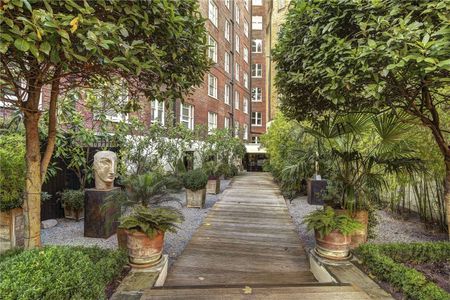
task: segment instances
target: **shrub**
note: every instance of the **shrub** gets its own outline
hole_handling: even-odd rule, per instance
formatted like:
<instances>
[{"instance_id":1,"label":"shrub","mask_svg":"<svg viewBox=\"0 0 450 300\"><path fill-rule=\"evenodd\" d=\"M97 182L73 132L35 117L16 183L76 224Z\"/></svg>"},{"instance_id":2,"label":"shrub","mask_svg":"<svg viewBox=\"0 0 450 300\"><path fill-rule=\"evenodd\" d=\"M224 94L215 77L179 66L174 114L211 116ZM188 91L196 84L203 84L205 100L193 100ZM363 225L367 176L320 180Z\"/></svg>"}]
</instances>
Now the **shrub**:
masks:
<instances>
[{"instance_id":1,"label":"shrub","mask_svg":"<svg viewBox=\"0 0 450 300\"><path fill-rule=\"evenodd\" d=\"M23 193L25 185L25 178L26 166L24 156L25 158L25 140L23 136L18 134L4 134L0 136L0 210L4 211L22 206L23 200Z\"/></svg>"},{"instance_id":2,"label":"shrub","mask_svg":"<svg viewBox=\"0 0 450 300\"><path fill-rule=\"evenodd\" d=\"M85 195L84 191L80 190L65 190L59 194L61 194L61 201L63 206L74 210L80 210L85 207L84 206L84 201Z\"/></svg>"},{"instance_id":3,"label":"shrub","mask_svg":"<svg viewBox=\"0 0 450 300\"><path fill-rule=\"evenodd\" d=\"M0 294L3 299L105 299L105 286L119 275L127 261L126 253L96 248L53 246L43 248L24 251L8 257L0 261Z\"/></svg>"},{"instance_id":4,"label":"shrub","mask_svg":"<svg viewBox=\"0 0 450 300\"><path fill-rule=\"evenodd\" d=\"M205 188L207 184L208 178L208 177L205 172L201 169L197 169L189 171L184 175L184 180L183 178L185 188L194 191L200 190Z\"/></svg>"},{"instance_id":5,"label":"shrub","mask_svg":"<svg viewBox=\"0 0 450 300\"><path fill-rule=\"evenodd\" d=\"M442 261L449 260L450 243L443 242L441 243L424 243L402 244L389 244L383 245L365 244L356 249L356 253L368 270L380 280L388 282L393 286L403 292L408 298L415 299L439 300L450 299L450 295L445 291L432 282L428 281L422 273L403 264L400 262L423 262Z\"/></svg>"},{"instance_id":6,"label":"shrub","mask_svg":"<svg viewBox=\"0 0 450 300\"><path fill-rule=\"evenodd\" d=\"M334 210L330 207L325 207L327 208L317 210L307 215L304 219L302 223L307 225L308 230L314 230L318 232L321 238L329 234L334 230L338 230L340 232L345 235L351 234L362 227L361 223L344 214L336 214Z\"/></svg>"}]
</instances>

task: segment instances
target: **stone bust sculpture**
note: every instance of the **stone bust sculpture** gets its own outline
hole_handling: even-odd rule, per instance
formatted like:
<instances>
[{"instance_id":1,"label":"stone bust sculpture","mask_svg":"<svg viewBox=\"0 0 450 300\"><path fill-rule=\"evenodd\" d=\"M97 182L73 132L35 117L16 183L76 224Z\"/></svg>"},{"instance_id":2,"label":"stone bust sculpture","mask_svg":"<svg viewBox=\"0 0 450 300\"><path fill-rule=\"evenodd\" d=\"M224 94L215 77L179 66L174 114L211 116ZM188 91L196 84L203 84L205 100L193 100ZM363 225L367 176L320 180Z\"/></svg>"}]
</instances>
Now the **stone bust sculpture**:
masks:
<instances>
[{"instance_id":1,"label":"stone bust sculpture","mask_svg":"<svg viewBox=\"0 0 450 300\"><path fill-rule=\"evenodd\" d=\"M117 161L117 157L115 153L111 151L98 151L94 156L94 167L93 165L95 177L95 188L98 190L108 190L114 188L114 180L116 176Z\"/></svg>"}]
</instances>

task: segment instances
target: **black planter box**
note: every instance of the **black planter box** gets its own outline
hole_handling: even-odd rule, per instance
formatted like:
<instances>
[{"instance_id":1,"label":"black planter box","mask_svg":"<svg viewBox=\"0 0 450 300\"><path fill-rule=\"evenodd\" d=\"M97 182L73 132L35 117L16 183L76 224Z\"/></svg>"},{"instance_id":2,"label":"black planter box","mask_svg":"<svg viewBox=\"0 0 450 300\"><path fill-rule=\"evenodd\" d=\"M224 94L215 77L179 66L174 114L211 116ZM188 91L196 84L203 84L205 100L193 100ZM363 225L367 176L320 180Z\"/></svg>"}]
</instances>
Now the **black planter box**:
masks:
<instances>
[{"instance_id":1,"label":"black planter box","mask_svg":"<svg viewBox=\"0 0 450 300\"><path fill-rule=\"evenodd\" d=\"M317 205L323 205L324 203L323 198L322 200L321 195L325 190L327 185L327 181L324 179L308 179L307 188L307 200L308 204Z\"/></svg>"},{"instance_id":2,"label":"black planter box","mask_svg":"<svg viewBox=\"0 0 450 300\"><path fill-rule=\"evenodd\" d=\"M120 213L120 209L119 205L110 207L103 213L101 211L101 207L105 202L105 198L112 193L118 191L120 187L116 187L110 190L85 189L85 208L84 231L84 237L107 238L116 233L118 223L117 220Z\"/></svg>"}]
</instances>

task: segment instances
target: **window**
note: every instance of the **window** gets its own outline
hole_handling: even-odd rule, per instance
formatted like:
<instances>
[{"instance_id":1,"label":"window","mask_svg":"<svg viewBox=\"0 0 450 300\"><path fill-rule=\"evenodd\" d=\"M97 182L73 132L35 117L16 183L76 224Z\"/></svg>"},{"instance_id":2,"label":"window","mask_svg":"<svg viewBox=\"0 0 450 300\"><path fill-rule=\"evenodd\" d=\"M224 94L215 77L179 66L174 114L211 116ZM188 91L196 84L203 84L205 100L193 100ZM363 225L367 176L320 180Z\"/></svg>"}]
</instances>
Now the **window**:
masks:
<instances>
[{"instance_id":1,"label":"window","mask_svg":"<svg viewBox=\"0 0 450 300\"><path fill-rule=\"evenodd\" d=\"M238 54L240 51L240 39L239 35L236 34L235 39L235 49Z\"/></svg>"},{"instance_id":2,"label":"window","mask_svg":"<svg viewBox=\"0 0 450 300\"><path fill-rule=\"evenodd\" d=\"M262 113L260 112L252 112L251 117L251 124L254 126L262 126Z\"/></svg>"},{"instance_id":3,"label":"window","mask_svg":"<svg viewBox=\"0 0 450 300\"><path fill-rule=\"evenodd\" d=\"M235 69L235 77L236 81L239 81L240 73L240 65L237 63L236 62Z\"/></svg>"},{"instance_id":4,"label":"window","mask_svg":"<svg viewBox=\"0 0 450 300\"><path fill-rule=\"evenodd\" d=\"M262 53L263 51L263 43L261 39L255 39L253 40L252 41L252 53Z\"/></svg>"},{"instance_id":5,"label":"window","mask_svg":"<svg viewBox=\"0 0 450 300\"><path fill-rule=\"evenodd\" d=\"M286 1L284 0L278 0L278 9L283 9L285 7L286 3Z\"/></svg>"},{"instance_id":6,"label":"window","mask_svg":"<svg viewBox=\"0 0 450 300\"><path fill-rule=\"evenodd\" d=\"M262 30L263 28L262 20L262 16L252 16L252 30Z\"/></svg>"},{"instance_id":7,"label":"window","mask_svg":"<svg viewBox=\"0 0 450 300\"><path fill-rule=\"evenodd\" d=\"M260 87L254 87L256 88L252 88L252 101L254 102L258 102L262 101L262 88Z\"/></svg>"},{"instance_id":8,"label":"window","mask_svg":"<svg viewBox=\"0 0 450 300\"><path fill-rule=\"evenodd\" d=\"M240 22L240 9L238 5L237 4L236 2L235 11L235 20L238 25Z\"/></svg>"},{"instance_id":9,"label":"window","mask_svg":"<svg viewBox=\"0 0 450 300\"><path fill-rule=\"evenodd\" d=\"M260 64L253 64L252 67L252 77L262 77L262 65Z\"/></svg>"},{"instance_id":10,"label":"window","mask_svg":"<svg viewBox=\"0 0 450 300\"><path fill-rule=\"evenodd\" d=\"M235 137L239 136L240 125L238 121L235 121L234 126L234 136L237 136Z\"/></svg>"},{"instance_id":11,"label":"window","mask_svg":"<svg viewBox=\"0 0 450 300\"><path fill-rule=\"evenodd\" d=\"M217 27L218 23L218 9L215 3L211 0L209 0L209 18L213 24Z\"/></svg>"},{"instance_id":12,"label":"window","mask_svg":"<svg viewBox=\"0 0 450 300\"><path fill-rule=\"evenodd\" d=\"M185 104L181 103L180 114L180 123L182 124L187 128L193 130L194 128L194 106L187 104Z\"/></svg>"},{"instance_id":13,"label":"window","mask_svg":"<svg viewBox=\"0 0 450 300\"><path fill-rule=\"evenodd\" d=\"M224 61L224 68L227 73L230 73L230 54L227 52L225 52Z\"/></svg>"},{"instance_id":14,"label":"window","mask_svg":"<svg viewBox=\"0 0 450 300\"><path fill-rule=\"evenodd\" d=\"M253 0L252 3L253 6L261 6L262 5L262 1L264 0Z\"/></svg>"},{"instance_id":15,"label":"window","mask_svg":"<svg viewBox=\"0 0 450 300\"><path fill-rule=\"evenodd\" d=\"M243 54L244 58L244 61L248 63L249 54L248 52L248 48L244 46L243 50L244 56Z\"/></svg>"},{"instance_id":16,"label":"window","mask_svg":"<svg viewBox=\"0 0 450 300\"><path fill-rule=\"evenodd\" d=\"M225 20L224 36L227 41L231 41L230 40L231 25L230 22L228 20Z\"/></svg>"},{"instance_id":17,"label":"window","mask_svg":"<svg viewBox=\"0 0 450 300\"><path fill-rule=\"evenodd\" d=\"M217 78L214 76L210 74L208 74L208 95L212 97L217 99Z\"/></svg>"},{"instance_id":18,"label":"window","mask_svg":"<svg viewBox=\"0 0 450 300\"><path fill-rule=\"evenodd\" d=\"M248 12L249 8L249 0L244 0L244 6L247 10Z\"/></svg>"},{"instance_id":19,"label":"window","mask_svg":"<svg viewBox=\"0 0 450 300\"><path fill-rule=\"evenodd\" d=\"M247 38L249 35L249 24L245 19L244 22L244 33Z\"/></svg>"},{"instance_id":20,"label":"window","mask_svg":"<svg viewBox=\"0 0 450 300\"><path fill-rule=\"evenodd\" d=\"M215 39L211 36L209 36L208 39L209 48L208 52L208 56L213 62L217 63L217 43Z\"/></svg>"},{"instance_id":21,"label":"window","mask_svg":"<svg viewBox=\"0 0 450 300\"><path fill-rule=\"evenodd\" d=\"M230 96L231 90L230 85L226 84L225 84L224 93L224 103L230 105Z\"/></svg>"},{"instance_id":22,"label":"window","mask_svg":"<svg viewBox=\"0 0 450 300\"><path fill-rule=\"evenodd\" d=\"M244 140L248 140L248 126L247 124L243 124L243 138Z\"/></svg>"},{"instance_id":23,"label":"window","mask_svg":"<svg viewBox=\"0 0 450 300\"><path fill-rule=\"evenodd\" d=\"M164 118L165 110L164 101L153 100L151 103L151 123L159 123L159 124L164 126L165 124L165 116Z\"/></svg>"},{"instance_id":24,"label":"window","mask_svg":"<svg viewBox=\"0 0 450 300\"><path fill-rule=\"evenodd\" d=\"M249 88L249 80L248 73L244 72L243 74L243 78L244 86L245 88Z\"/></svg>"},{"instance_id":25,"label":"window","mask_svg":"<svg viewBox=\"0 0 450 300\"><path fill-rule=\"evenodd\" d=\"M262 53L262 40L260 39L255 39L253 40L252 41L252 52L255 53Z\"/></svg>"},{"instance_id":26,"label":"window","mask_svg":"<svg viewBox=\"0 0 450 300\"><path fill-rule=\"evenodd\" d=\"M239 110L240 99L240 95L238 91L235 91L235 109Z\"/></svg>"},{"instance_id":27,"label":"window","mask_svg":"<svg viewBox=\"0 0 450 300\"><path fill-rule=\"evenodd\" d=\"M231 6L231 0L225 0L225 5L229 10Z\"/></svg>"},{"instance_id":28,"label":"window","mask_svg":"<svg viewBox=\"0 0 450 300\"><path fill-rule=\"evenodd\" d=\"M252 143L259 144L259 136L252 136Z\"/></svg>"},{"instance_id":29,"label":"window","mask_svg":"<svg viewBox=\"0 0 450 300\"><path fill-rule=\"evenodd\" d=\"M249 107L248 104L249 106L248 100L245 96L243 99L243 112L247 114L248 114Z\"/></svg>"},{"instance_id":30,"label":"window","mask_svg":"<svg viewBox=\"0 0 450 300\"><path fill-rule=\"evenodd\" d=\"M224 127L225 129L229 129L230 127L230 118L226 117L224 119Z\"/></svg>"},{"instance_id":31,"label":"window","mask_svg":"<svg viewBox=\"0 0 450 300\"><path fill-rule=\"evenodd\" d=\"M217 113L212 112L208 112L208 131L209 133L213 130L217 128Z\"/></svg>"}]
</instances>

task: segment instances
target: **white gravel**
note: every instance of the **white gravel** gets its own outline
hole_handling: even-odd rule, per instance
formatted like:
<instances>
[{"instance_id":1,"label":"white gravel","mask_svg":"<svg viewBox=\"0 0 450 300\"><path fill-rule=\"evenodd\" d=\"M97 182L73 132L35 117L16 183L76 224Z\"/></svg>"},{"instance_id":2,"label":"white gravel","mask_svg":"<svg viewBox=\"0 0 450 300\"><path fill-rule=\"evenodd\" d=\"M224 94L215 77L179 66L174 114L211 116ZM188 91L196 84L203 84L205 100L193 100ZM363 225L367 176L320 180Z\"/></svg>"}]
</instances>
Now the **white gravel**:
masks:
<instances>
[{"instance_id":1,"label":"white gravel","mask_svg":"<svg viewBox=\"0 0 450 300\"><path fill-rule=\"evenodd\" d=\"M378 224L375 229L376 237L368 242L379 243L410 242L423 242L430 241L447 240L447 234L433 231L425 228L424 224L417 219L412 217L406 220L400 216L381 210L377 212L378 216ZM285 200L294 223L298 230L299 236L308 250L315 246L315 241L313 233L306 230L306 225L301 224L304 217L310 212L322 207L319 205L308 205L306 196L301 196L291 200L293 201Z\"/></svg>"},{"instance_id":2,"label":"white gravel","mask_svg":"<svg viewBox=\"0 0 450 300\"><path fill-rule=\"evenodd\" d=\"M221 196L223 191L229 184L231 180L221 180L221 193L217 195L213 195L207 194L205 207L204 209L192 208L187 208L185 201L185 191L172 195L180 200L180 203L175 201L166 203L168 205L180 208L186 220L179 226L181 228L175 233L167 233L165 239L164 252L168 254L170 259L170 265L174 262L181 253L196 230L199 227L207 213L214 204ZM77 222L73 220L63 219L58 219L58 224L54 227L47 229L41 229L41 237L43 245L65 245L98 246L104 248L117 248L117 237L114 235L107 239L84 237L84 221Z\"/></svg>"}]
</instances>

